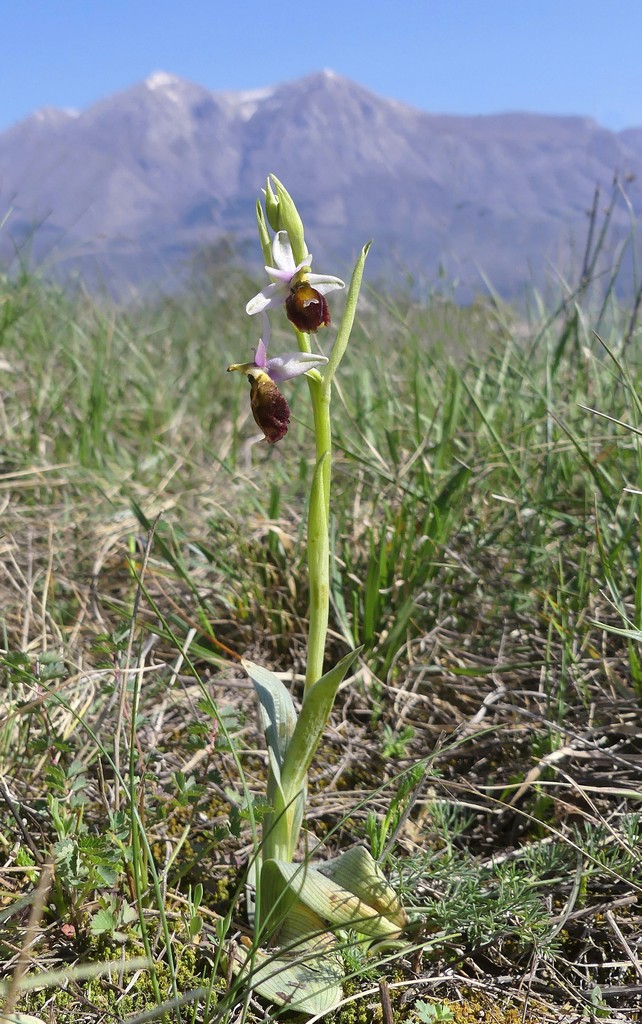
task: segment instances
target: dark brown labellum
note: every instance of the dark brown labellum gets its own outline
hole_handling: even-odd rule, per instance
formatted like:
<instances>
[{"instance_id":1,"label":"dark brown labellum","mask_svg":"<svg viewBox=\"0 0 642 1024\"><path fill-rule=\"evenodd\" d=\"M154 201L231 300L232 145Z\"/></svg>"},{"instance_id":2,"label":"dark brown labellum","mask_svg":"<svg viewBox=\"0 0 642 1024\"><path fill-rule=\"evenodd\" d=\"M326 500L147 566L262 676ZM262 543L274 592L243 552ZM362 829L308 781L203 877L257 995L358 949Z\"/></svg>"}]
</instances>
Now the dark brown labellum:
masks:
<instances>
[{"instance_id":1,"label":"dark brown labellum","mask_svg":"<svg viewBox=\"0 0 642 1024\"><path fill-rule=\"evenodd\" d=\"M329 325L331 321L329 309L325 297L307 282L303 281L298 283L293 286L285 302L287 316L297 329L306 333L316 333L319 327Z\"/></svg>"},{"instance_id":2,"label":"dark brown labellum","mask_svg":"<svg viewBox=\"0 0 642 1024\"><path fill-rule=\"evenodd\" d=\"M290 418L290 412L288 403L275 384L266 374L257 379L248 375L251 387L250 397L252 413L257 424L263 432L268 443L273 444L282 439L287 432Z\"/></svg>"}]
</instances>

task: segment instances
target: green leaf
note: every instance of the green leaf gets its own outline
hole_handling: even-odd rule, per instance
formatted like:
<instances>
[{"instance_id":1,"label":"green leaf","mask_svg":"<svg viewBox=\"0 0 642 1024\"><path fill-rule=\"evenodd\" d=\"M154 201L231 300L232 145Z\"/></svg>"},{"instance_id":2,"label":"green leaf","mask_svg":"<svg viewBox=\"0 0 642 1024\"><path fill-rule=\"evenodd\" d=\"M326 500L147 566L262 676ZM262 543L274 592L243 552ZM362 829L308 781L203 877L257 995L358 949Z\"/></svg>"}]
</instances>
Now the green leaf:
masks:
<instances>
[{"instance_id":1,"label":"green leaf","mask_svg":"<svg viewBox=\"0 0 642 1024\"><path fill-rule=\"evenodd\" d=\"M319 866L320 873L328 877L354 894L401 929L407 925L408 917L397 894L385 877L379 866L366 848L358 846L347 851L335 859L325 862Z\"/></svg>"},{"instance_id":2,"label":"green leaf","mask_svg":"<svg viewBox=\"0 0 642 1024\"><path fill-rule=\"evenodd\" d=\"M294 906L298 901L298 896L295 890L289 886L278 866L282 861L272 858L265 858L261 867L260 878L260 888L261 924L262 934L267 937L269 944L273 945L283 925Z\"/></svg>"},{"instance_id":3,"label":"green leaf","mask_svg":"<svg viewBox=\"0 0 642 1024\"><path fill-rule=\"evenodd\" d=\"M306 795L306 783L290 800L286 799L281 783L281 771L272 750L268 748L269 767L267 793L267 798L272 810L265 816L263 832L262 855L264 859L276 858L291 859L294 853L302 821Z\"/></svg>"},{"instance_id":4,"label":"green leaf","mask_svg":"<svg viewBox=\"0 0 642 1024\"><path fill-rule=\"evenodd\" d=\"M289 692L278 677L263 667L243 659L242 664L253 683L260 702L260 712L267 745L274 755L280 769L281 769L290 739L295 729L297 718L293 702Z\"/></svg>"},{"instance_id":5,"label":"green leaf","mask_svg":"<svg viewBox=\"0 0 642 1024\"><path fill-rule=\"evenodd\" d=\"M331 954L323 941L319 940L317 945L309 941L293 945L286 954L260 949L243 959L243 950L235 953L235 968L247 976L251 989L271 1002L310 1016L327 1012L338 1004L342 998L343 963L337 953Z\"/></svg>"},{"instance_id":6,"label":"green leaf","mask_svg":"<svg viewBox=\"0 0 642 1024\"><path fill-rule=\"evenodd\" d=\"M129 924L138 919L138 912L136 908L123 901L123 907L121 912L121 916L123 924Z\"/></svg>"},{"instance_id":7,"label":"green leaf","mask_svg":"<svg viewBox=\"0 0 642 1024\"><path fill-rule=\"evenodd\" d=\"M107 976L117 976L121 971L132 972L150 969L151 965L150 961L143 957L135 957L123 961L108 961L100 963L85 963L74 966L70 965L64 965L64 970L36 971L28 973L21 978L19 985L20 992L42 991L53 986L60 986L67 983L71 980L77 981ZM9 982L0 980L0 997L6 998Z\"/></svg>"},{"instance_id":8,"label":"green leaf","mask_svg":"<svg viewBox=\"0 0 642 1024\"><path fill-rule=\"evenodd\" d=\"M97 935L108 933L112 933L116 927L117 923L115 915L110 911L106 909L100 909L91 919L91 930L92 934Z\"/></svg>"},{"instance_id":9,"label":"green leaf","mask_svg":"<svg viewBox=\"0 0 642 1024\"><path fill-rule=\"evenodd\" d=\"M358 656L362 648L358 648L349 653L328 672L309 688L304 697L303 704L281 766L281 784L287 800L302 788L311 761L327 723L337 691L347 672Z\"/></svg>"},{"instance_id":10,"label":"green leaf","mask_svg":"<svg viewBox=\"0 0 642 1024\"><path fill-rule=\"evenodd\" d=\"M342 999L343 962L337 952L337 940L314 911L297 900L297 896L284 877L277 861L266 861L261 872L261 893L271 892L275 902L271 905L272 919L262 921L273 941L278 943L278 948L256 950L252 953L239 948L234 954L233 967L246 977L252 989L271 1002L311 1015L326 1012Z\"/></svg>"},{"instance_id":11,"label":"green leaf","mask_svg":"<svg viewBox=\"0 0 642 1024\"><path fill-rule=\"evenodd\" d=\"M372 242L368 242L362 249L352 274L343 315L331 353L329 362L324 371L322 388L325 396L329 396L333 378L347 347L354 322L360 289L367 255Z\"/></svg>"},{"instance_id":12,"label":"green leaf","mask_svg":"<svg viewBox=\"0 0 642 1024\"><path fill-rule=\"evenodd\" d=\"M325 923L339 928L351 927L361 934L374 938L392 938L398 935L402 926L384 915L365 900L308 864L296 864L273 860L265 863L263 869L269 875L277 870L292 892L283 899L284 917L291 912L291 904L296 898L317 915Z\"/></svg>"},{"instance_id":13,"label":"green leaf","mask_svg":"<svg viewBox=\"0 0 642 1024\"><path fill-rule=\"evenodd\" d=\"M430 1004L422 1000L418 1000L415 1004L414 1008L419 1020L423 1024L435 1024L438 1022L453 1021L454 1019L452 1012L445 1003L436 1003Z\"/></svg>"}]
</instances>

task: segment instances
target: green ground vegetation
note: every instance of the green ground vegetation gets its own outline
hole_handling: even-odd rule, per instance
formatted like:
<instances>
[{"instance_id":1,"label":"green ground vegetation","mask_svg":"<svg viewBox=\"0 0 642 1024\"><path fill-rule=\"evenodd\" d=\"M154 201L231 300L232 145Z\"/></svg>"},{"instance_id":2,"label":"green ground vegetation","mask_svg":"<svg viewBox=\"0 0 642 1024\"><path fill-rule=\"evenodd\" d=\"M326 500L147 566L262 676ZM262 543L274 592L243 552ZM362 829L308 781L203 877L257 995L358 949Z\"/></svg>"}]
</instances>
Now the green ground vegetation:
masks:
<instances>
[{"instance_id":1,"label":"green ground vegetation","mask_svg":"<svg viewBox=\"0 0 642 1024\"><path fill-rule=\"evenodd\" d=\"M398 946L368 952L343 935L347 1003L326 1020L339 1024L383 1020L379 980L385 979L396 1022L635 1020L641 999L642 786L642 559L640 540L642 374L637 317L609 291L598 299L585 282L556 301L513 311L490 298L461 309L446 298L366 292L336 393L330 665L355 644L365 649L342 691L313 771L305 845L321 859L361 842L369 845L404 898L413 922ZM60 1024L159 1019L208 1024L282 1019L241 986L228 965L229 943L248 941L244 877L255 852L266 766L252 689L237 661L243 655L282 673L297 697L303 685L307 604L304 564L305 495L314 463L304 382L285 384L294 420L280 445L255 444L246 385L225 375L226 364L248 358L258 338L242 307L257 283L228 269L173 299L125 308L51 288L29 277L1 283L0 326L0 960L9 1010ZM285 322L272 341L274 351L292 347ZM318 342L328 350L332 328Z\"/></svg>"}]
</instances>

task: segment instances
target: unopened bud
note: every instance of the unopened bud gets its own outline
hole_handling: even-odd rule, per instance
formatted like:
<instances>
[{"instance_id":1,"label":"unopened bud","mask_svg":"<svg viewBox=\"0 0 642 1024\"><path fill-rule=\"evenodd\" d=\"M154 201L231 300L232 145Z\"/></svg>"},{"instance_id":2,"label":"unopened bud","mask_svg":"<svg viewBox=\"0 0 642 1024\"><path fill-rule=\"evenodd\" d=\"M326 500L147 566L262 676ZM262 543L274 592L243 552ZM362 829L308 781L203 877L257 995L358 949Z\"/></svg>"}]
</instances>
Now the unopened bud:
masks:
<instances>
[{"instance_id":1,"label":"unopened bud","mask_svg":"<svg viewBox=\"0 0 642 1024\"><path fill-rule=\"evenodd\" d=\"M274 196L278 211L278 229L287 231L292 248L295 264L301 263L307 256L307 248L305 244L303 223L292 198L288 192L277 178L271 173L269 180L274 189ZM268 193L266 189L266 208L268 201Z\"/></svg>"},{"instance_id":2,"label":"unopened bud","mask_svg":"<svg viewBox=\"0 0 642 1024\"><path fill-rule=\"evenodd\" d=\"M279 201L273 190L269 176L264 190L265 202L265 208L267 220L274 232L281 230Z\"/></svg>"},{"instance_id":3,"label":"unopened bud","mask_svg":"<svg viewBox=\"0 0 642 1024\"><path fill-rule=\"evenodd\" d=\"M267 226L263 209L259 200L256 204L256 213L259 237L265 265L271 265L272 253L271 241Z\"/></svg>"}]
</instances>

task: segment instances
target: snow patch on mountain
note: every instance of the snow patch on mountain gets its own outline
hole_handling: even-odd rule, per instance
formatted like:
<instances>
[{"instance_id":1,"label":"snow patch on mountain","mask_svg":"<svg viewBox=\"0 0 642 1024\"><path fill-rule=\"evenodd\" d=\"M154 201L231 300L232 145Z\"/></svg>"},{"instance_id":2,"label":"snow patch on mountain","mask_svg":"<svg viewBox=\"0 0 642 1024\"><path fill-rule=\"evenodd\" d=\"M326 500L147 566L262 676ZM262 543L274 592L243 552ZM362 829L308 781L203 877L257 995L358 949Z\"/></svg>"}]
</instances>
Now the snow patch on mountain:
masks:
<instances>
[{"instance_id":1,"label":"snow patch on mountain","mask_svg":"<svg viewBox=\"0 0 642 1024\"><path fill-rule=\"evenodd\" d=\"M163 96L178 103L184 90L185 82L179 77L163 71L156 71L145 79L145 86L152 92L161 92Z\"/></svg>"},{"instance_id":2,"label":"snow patch on mountain","mask_svg":"<svg viewBox=\"0 0 642 1024\"><path fill-rule=\"evenodd\" d=\"M273 96L276 90L272 87L267 87L235 92L226 92L221 94L227 102L230 110L243 121L249 121L261 104Z\"/></svg>"}]
</instances>

